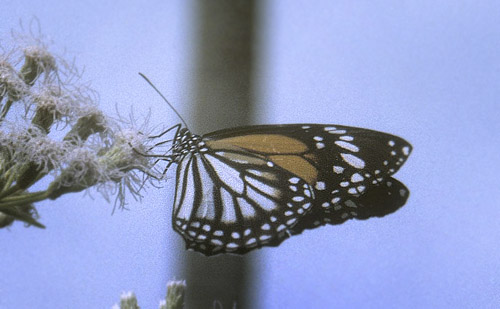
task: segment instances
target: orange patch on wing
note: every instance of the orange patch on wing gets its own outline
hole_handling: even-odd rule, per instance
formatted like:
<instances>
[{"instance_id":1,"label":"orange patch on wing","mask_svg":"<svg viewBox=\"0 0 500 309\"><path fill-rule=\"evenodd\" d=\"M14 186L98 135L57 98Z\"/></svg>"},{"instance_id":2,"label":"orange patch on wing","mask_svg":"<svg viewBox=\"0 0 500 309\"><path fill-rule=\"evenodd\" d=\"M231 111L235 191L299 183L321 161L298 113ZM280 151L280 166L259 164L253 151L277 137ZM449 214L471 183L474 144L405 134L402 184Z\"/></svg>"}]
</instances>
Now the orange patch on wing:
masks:
<instances>
[{"instance_id":1,"label":"orange patch on wing","mask_svg":"<svg viewBox=\"0 0 500 309\"><path fill-rule=\"evenodd\" d=\"M250 151L259 152L265 154L274 154L295 153L300 154L308 151L307 145L300 141L286 136L275 134L252 134L248 135L235 137L225 138L217 140L210 140L206 141L207 146L215 150L222 149L234 149L234 147L242 148Z\"/></svg>"},{"instance_id":2,"label":"orange patch on wing","mask_svg":"<svg viewBox=\"0 0 500 309\"><path fill-rule=\"evenodd\" d=\"M313 185L317 179L318 173L317 169L306 160L298 156L292 155L272 155L268 158L274 163L284 169L305 180L309 185Z\"/></svg>"},{"instance_id":3,"label":"orange patch on wing","mask_svg":"<svg viewBox=\"0 0 500 309\"><path fill-rule=\"evenodd\" d=\"M304 157L316 163L318 163L319 159L318 158L315 154L311 153L307 153L309 154L305 154Z\"/></svg>"}]
</instances>

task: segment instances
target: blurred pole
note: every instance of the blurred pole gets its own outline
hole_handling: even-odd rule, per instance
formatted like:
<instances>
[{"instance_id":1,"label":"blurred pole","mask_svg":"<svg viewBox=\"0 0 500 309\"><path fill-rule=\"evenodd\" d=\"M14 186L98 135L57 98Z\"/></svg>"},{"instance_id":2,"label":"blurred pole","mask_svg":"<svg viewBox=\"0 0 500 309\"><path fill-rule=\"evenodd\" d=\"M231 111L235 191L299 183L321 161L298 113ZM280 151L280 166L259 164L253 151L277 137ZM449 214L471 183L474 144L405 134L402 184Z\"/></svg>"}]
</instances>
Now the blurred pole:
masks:
<instances>
[{"instance_id":1,"label":"blurred pole","mask_svg":"<svg viewBox=\"0 0 500 309\"><path fill-rule=\"evenodd\" d=\"M210 1L196 1L197 13L196 20L198 24L195 35L196 60L194 72L196 79L194 87L195 107L192 130L200 135L218 129L246 125L251 122L252 78L254 67L254 41L258 0L237 1L233 0L212 0ZM214 308L213 304L215 300L225 308L233 308L235 303L238 309L250 307L251 283L252 264L250 258L246 256L220 255L208 258L198 253L185 252L185 277L187 285L186 308Z\"/></svg>"}]
</instances>

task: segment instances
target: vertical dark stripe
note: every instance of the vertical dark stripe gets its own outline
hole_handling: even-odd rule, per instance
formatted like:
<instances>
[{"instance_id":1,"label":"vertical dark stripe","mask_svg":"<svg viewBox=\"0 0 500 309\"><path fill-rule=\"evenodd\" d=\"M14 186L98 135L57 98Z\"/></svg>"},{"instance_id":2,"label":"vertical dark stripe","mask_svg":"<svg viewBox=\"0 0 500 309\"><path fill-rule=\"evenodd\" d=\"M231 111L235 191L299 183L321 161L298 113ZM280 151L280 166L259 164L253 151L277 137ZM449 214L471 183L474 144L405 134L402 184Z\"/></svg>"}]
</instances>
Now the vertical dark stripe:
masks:
<instances>
[{"instance_id":1,"label":"vertical dark stripe","mask_svg":"<svg viewBox=\"0 0 500 309\"><path fill-rule=\"evenodd\" d=\"M195 90L196 109L194 113L193 130L201 134L222 128L249 124L251 120L252 81L254 65L254 45L256 22L257 0L236 1L231 0L196 1L198 14L195 18L198 24L196 36L197 56L194 75L196 79ZM185 276L188 288L186 299L187 308L213 308L214 301L218 301L225 308L232 308L235 303L239 309L251 307L247 297L251 291L250 285L251 261L247 256L219 255L208 258L198 253L185 252Z\"/></svg>"},{"instance_id":2,"label":"vertical dark stripe","mask_svg":"<svg viewBox=\"0 0 500 309\"><path fill-rule=\"evenodd\" d=\"M177 200L174 201L174 206L178 205L176 210L174 207L174 220L176 216L177 217L180 212L181 208L184 203L185 197L186 197L186 193L188 190L187 186L189 175L190 168L192 157L192 155L188 155L184 160L182 164L184 168L184 172L182 176L182 181L180 177L182 175L177 175L177 181L176 188L177 186L178 188L179 184L182 184L180 195L179 203L177 205ZM179 165L178 171L181 172L180 167ZM178 193L177 191L177 187L176 189L176 198ZM190 159L185 159L188 158Z\"/></svg>"},{"instance_id":3,"label":"vertical dark stripe","mask_svg":"<svg viewBox=\"0 0 500 309\"><path fill-rule=\"evenodd\" d=\"M181 207L180 207L183 201L186 184L186 175L185 170L184 168L184 173L182 173L183 171L182 167L184 167L184 164L187 164L187 162L185 163L180 163L177 167L176 175L177 183L176 181L175 195L173 211L173 219L174 221L179 212Z\"/></svg>"},{"instance_id":4,"label":"vertical dark stripe","mask_svg":"<svg viewBox=\"0 0 500 309\"><path fill-rule=\"evenodd\" d=\"M201 219L196 215L199 209L203 200L204 191L207 185L207 183L203 184L203 179L201 178L198 163L198 158L196 155L192 155L192 161L191 168L193 183L194 188L191 188L195 196L193 200L193 209L192 207L190 218L192 218L192 221L197 221Z\"/></svg>"}]
</instances>

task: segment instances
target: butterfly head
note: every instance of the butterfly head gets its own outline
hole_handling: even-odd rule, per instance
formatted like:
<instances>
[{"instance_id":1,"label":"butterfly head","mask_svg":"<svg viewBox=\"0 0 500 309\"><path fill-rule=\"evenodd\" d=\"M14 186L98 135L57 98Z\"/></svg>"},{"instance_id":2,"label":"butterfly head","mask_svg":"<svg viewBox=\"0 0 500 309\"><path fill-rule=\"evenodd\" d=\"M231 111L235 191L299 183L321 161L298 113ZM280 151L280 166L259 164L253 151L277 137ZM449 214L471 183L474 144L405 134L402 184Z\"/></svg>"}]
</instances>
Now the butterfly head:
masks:
<instances>
[{"instance_id":1,"label":"butterfly head","mask_svg":"<svg viewBox=\"0 0 500 309\"><path fill-rule=\"evenodd\" d=\"M173 162L180 162L184 157L190 153L201 152L206 151L206 146L200 135L193 134L186 128L181 128L177 133L174 138L172 152Z\"/></svg>"}]
</instances>

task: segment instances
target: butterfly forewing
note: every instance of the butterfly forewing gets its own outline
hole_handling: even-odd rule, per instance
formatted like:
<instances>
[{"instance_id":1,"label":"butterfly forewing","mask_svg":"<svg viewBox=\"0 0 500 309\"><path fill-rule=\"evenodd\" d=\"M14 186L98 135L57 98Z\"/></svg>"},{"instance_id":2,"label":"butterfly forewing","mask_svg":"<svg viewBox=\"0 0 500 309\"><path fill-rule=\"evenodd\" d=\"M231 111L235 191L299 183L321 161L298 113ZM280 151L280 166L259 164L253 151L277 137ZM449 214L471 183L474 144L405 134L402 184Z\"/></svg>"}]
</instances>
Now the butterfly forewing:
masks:
<instances>
[{"instance_id":1,"label":"butterfly forewing","mask_svg":"<svg viewBox=\"0 0 500 309\"><path fill-rule=\"evenodd\" d=\"M325 203L336 204L341 202L346 197L359 196L368 188L381 182L386 177L394 174L405 161L411 151L411 145L401 138L388 134L365 129L334 125L301 124L302 125L256 126L217 131L205 136L207 143L217 145L229 143L236 146L243 152L255 152L267 157L277 164L306 180L316 191L316 203L322 204L325 208Z\"/></svg>"},{"instance_id":2,"label":"butterfly forewing","mask_svg":"<svg viewBox=\"0 0 500 309\"><path fill-rule=\"evenodd\" d=\"M411 152L411 145L401 138L388 134L365 129L334 125L298 124L294 125L255 126L221 130L202 136L200 147L191 148L180 161L177 172L177 183L173 217L175 229L185 238L188 247L208 255L224 252L243 253L258 247L277 245L291 234L298 234L304 229L311 228L328 223L340 223L350 218L389 213L391 208L400 208L406 200L407 195L394 195L407 189L397 181L393 181L392 189L386 180L399 169ZM373 203L370 199L382 199L389 203L384 207L384 201ZM365 209L378 209L370 212Z\"/></svg>"}]
</instances>

